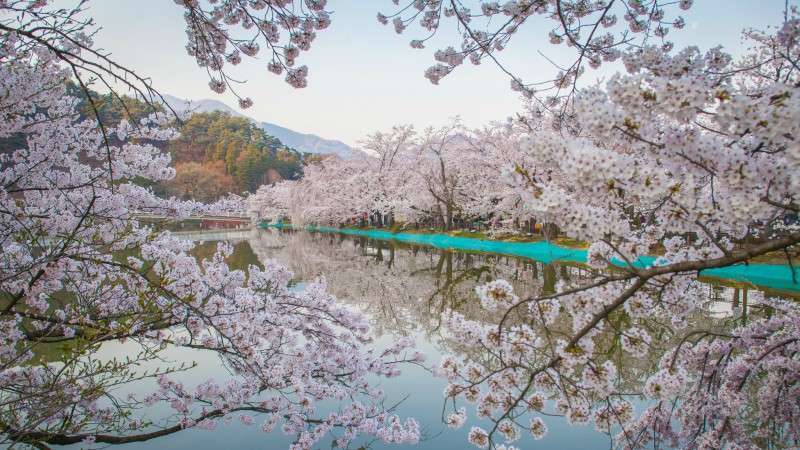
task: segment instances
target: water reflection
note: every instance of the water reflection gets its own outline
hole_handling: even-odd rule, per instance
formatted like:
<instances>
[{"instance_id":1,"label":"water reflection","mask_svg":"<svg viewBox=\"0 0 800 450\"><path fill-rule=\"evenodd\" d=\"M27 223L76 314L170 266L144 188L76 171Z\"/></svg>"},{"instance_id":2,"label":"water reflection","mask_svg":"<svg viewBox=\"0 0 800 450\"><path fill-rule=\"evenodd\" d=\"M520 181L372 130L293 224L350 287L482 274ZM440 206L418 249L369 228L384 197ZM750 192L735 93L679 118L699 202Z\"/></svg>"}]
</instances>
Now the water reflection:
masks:
<instances>
[{"instance_id":1,"label":"water reflection","mask_svg":"<svg viewBox=\"0 0 800 450\"><path fill-rule=\"evenodd\" d=\"M432 364L446 354L465 355L479 362L482 357L480 350L468 347L450 337L442 319L450 312L457 311L468 317L492 319L480 305L474 292L475 285L502 277L513 284L517 292L530 294L541 291L554 291L557 283L567 280L578 282L590 274L586 269L572 265L546 264L505 256L446 251L431 248L329 234L271 230L256 230L249 243L259 260L276 259L285 264L293 271L298 281L325 276L331 292L342 301L355 306L367 315L380 345L390 342L397 336L413 336ZM471 425L487 425L474 418L467 423L466 429L448 430L442 423L445 381L417 368L407 368L399 378L382 383L390 399L406 398L398 413L417 417L424 426L428 438L415 447L429 449L467 449L466 432ZM547 441L552 448L575 449L608 448L608 437L588 427L572 428L559 418L548 423L551 433ZM519 444L524 448L532 445L533 439L526 435ZM372 448L385 448L379 442Z\"/></svg>"},{"instance_id":2,"label":"water reflection","mask_svg":"<svg viewBox=\"0 0 800 450\"><path fill-rule=\"evenodd\" d=\"M342 300L359 305L370 316L378 334L409 334L420 328L429 335L440 328L442 314L456 309L468 316L478 316L486 313L479 307L474 291L475 285L499 278L507 279L521 296L552 294L559 282L568 285L579 284L596 276L597 272L579 264L557 262L549 264L515 257L444 250L334 234L300 232L270 229L254 231L249 244L258 260L274 258L289 266L299 280L308 280L320 276L325 276L333 293ZM759 308L766 293L743 285L708 279L706 283L708 310L714 318L733 318Z\"/></svg>"},{"instance_id":3,"label":"water reflection","mask_svg":"<svg viewBox=\"0 0 800 450\"><path fill-rule=\"evenodd\" d=\"M500 278L508 280L520 296L553 293L567 285L578 284L593 276L595 272L576 264L547 264L513 257L452 251L330 234L272 230L252 230L248 240L233 239L234 251L228 262L237 269L257 265L268 259L276 259L293 270L297 284L324 275L330 290L339 300L363 311L369 318L379 347L389 345L397 336L412 336L434 364L444 355L455 355L487 366L492 363L483 350L453 339L442 320L452 311L473 320L495 323L499 320L481 307L474 290L478 284ZM382 386L391 402L406 398L396 413L402 416L414 416L422 423L427 438L413 449L467 449L466 432L471 425L487 425L472 416L463 429L453 431L442 424L445 381L418 367L408 367L399 378L384 380ZM192 429L153 443L134 444L126 448L150 448L154 444L161 448L180 449L245 448L285 448L291 439L277 432L265 436L257 427L246 427L234 421L212 433ZM724 327L747 319L748 314L758 314L765 294L734 284L707 284L707 315L691 319L708 326ZM562 417L545 418L550 432L545 441L535 443L527 433L517 444L523 448L541 447L565 449L609 449L609 437L589 426L581 427L570 426ZM622 388L636 399L643 379L657 366L655 358L621 359L620 355L611 355L623 376ZM189 381L199 381L211 376L225 377L225 369L215 357L181 350L166 354L172 362L199 362ZM195 253L199 258L210 255L223 236L200 236ZM118 356L126 350L120 346L107 346L102 351ZM639 411L645 400L641 399L635 402ZM387 448L380 443L372 443L372 448Z\"/></svg>"}]
</instances>

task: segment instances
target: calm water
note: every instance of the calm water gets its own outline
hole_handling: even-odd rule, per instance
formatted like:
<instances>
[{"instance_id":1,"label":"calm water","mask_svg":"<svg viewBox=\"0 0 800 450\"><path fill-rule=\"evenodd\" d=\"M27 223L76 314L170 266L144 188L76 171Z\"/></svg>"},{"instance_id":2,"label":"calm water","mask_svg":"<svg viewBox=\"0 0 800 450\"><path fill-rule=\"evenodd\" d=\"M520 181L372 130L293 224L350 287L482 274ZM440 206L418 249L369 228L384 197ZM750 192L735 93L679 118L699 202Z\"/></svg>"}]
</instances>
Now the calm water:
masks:
<instances>
[{"instance_id":1,"label":"calm water","mask_svg":"<svg viewBox=\"0 0 800 450\"><path fill-rule=\"evenodd\" d=\"M481 355L473 349L466 348L450 337L442 324L442 315L456 310L470 318L491 321L498 320L481 309L474 291L476 284L502 277L512 283L520 296L552 292L560 281L571 285L592 274L588 270L576 265L548 264L506 256L463 253L338 235L264 229L232 234L188 235L200 240L195 253L199 256L211 255L216 245L215 240L227 238L235 245L235 251L228 263L240 269L272 258L280 261L293 271L298 285L324 274L331 291L339 300L363 311L371 322L378 346L386 346L399 336L412 336L428 358L426 364L437 364L443 354L454 354L480 360ZM388 404L405 399L395 412L402 417L412 416L418 419L426 435L418 446L386 446L379 442L372 443L371 448L472 449L465 439L470 426L481 423L473 418L461 430L450 430L442 424L444 380L435 378L422 368L407 366L400 377L379 380L388 397ZM234 420L214 431L189 430L145 443L129 444L124 448L207 449L230 448L285 448L292 439L277 432L270 434L261 433L258 419L255 425L245 426ZM523 448L574 449L609 449L609 438L590 426L570 426L561 418L545 417L550 433L543 441L535 441L524 433L517 445ZM742 298L749 298L750 308L757 308L763 293L718 285L708 285L709 313L702 321L725 321ZM210 377L224 378L227 372L215 356L199 352L170 349L163 355L174 363L196 362L200 365L182 377L185 384L192 387ZM100 350L110 357L132 351L126 344L109 344ZM654 365L655 361L635 361L636 374ZM135 391L151 391L152 385L139 385L126 388ZM629 375L629 383L636 384L638 375ZM324 441L318 448L330 448L330 441ZM474 417L474 410L467 405L467 414ZM120 390L121 397L129 392ZM166 414L166 410L152 412Z\"/></svg>"}]
</instances>

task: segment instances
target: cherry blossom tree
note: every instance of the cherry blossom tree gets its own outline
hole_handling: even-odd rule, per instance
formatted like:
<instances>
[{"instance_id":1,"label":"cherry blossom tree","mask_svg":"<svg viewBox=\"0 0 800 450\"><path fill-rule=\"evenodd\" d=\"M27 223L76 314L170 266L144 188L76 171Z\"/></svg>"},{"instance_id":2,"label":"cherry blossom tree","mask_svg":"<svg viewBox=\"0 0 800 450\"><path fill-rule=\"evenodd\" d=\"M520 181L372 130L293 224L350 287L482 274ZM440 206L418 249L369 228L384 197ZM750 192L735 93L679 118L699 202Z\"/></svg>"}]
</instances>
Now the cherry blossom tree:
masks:
<instances>
[{"instance_id":1,"label":"cherry blossom tree","mask_svg":"<svg viewBox=\"0 0 800 450\"><path fill-rule=\"evenodd\" d=\"M294 180L284 180L272 185L263 185L252 195L248 197L246 205L247 214L256 220L273 220L278 222L284 218L289 217L290 211L289 207L294 185L298 182Z\"/></svg>"},{"instance_id":2,"label":"cherry blossom tree","mask_svg":"<svg viewBox=\"0 0 800 450\"><path fill-rule=\"evenodd\" d=\"M377 132L368 136L361 144L364 152L377 158L377 161L371 161L370 168L374 179L370 184L371 188L370 194L374 200L373 210L381 214L389 215L404 221L412 220L424 214L425 203L415 183L415 162L418 156L417 146L418 136L416 130L410 125L394 126L388 132Z\"/></svg>"},{"instance_id":3,"label":"cherry blossom tree","mask_svg":"<svg viewBox=\"0 0 800 450\"><path fill-rule=\"evenodd\" d=\"M269 59L267 70L276 75L285 74L285 82L296 88L304 88L307 84L308 67L304 65L298 67L295 63L302 52L309 51L319 31L327 29L331 22L330 13L325 10L327 0L265 0L247 1L175 0L175 3L183 7L188 39L187 51L209 75L209 86L214 92L222 93L228 90L239 98L239 106L245 110L254 103L247 97L241 97L234 87L239 82L228 73L226 67L238 65L244 57L257 58L264 46Z\"/></svg>"},{"instance_id":4,"label":"cherry blossom tree","mask_svg":"<svg viewBox=\"0 0 800 450\"><path fill-rule=\"evenodd\" d=\"M445 228L449 230L453 228L453 220L458 211L460 197L467 196L465 188L471 185L470 168L475 166L470 164L469 157L473 153L460 151L465 142L459 122L452 125L438 129L427 129L419 141L417 150L418 154L416 171L419 185L429 196L430 212L438 218Z\"/></svg>"},{"instance_id":5,"label":"cherry blossom tree","mask_svg":"<svg viewBox=\"0 0 800 450\"><path fill-rule=\"evenodd\" d=\"M138 96L153 103L159 96L147 81L92 47L92 21L82 19L84 3L71 10L49 8L46 1L0 1L0 246L0 439L5 445L28 444L42 449L51 444L95 443L116 444L149 440L191 428L214 429L224 417L237 414L246 426L261 416L265 433L278 427L294 437L292 448L310 448L329 434L342 447L363 432L389 443L416 442L420 429L414 419L402 420L383 407L381 392L366 383L366 376L396 376L399 363L406 360L407 340L378 353L369 349L369 328L361 315L336 303L321 278L302 290L290 288L291 272L271 260L245 271L230 269L224 260L232 248L222 244L211 258L197 260L190 252L193 245L166 232L158 232L137 220L139 212L186 216L195 211L240 211L244 200L232 197L213 207L158 198L138 180L166 180L174 176L169 157L155 145L176 135L167 125L175 118L157 111L140 121L121 120L117 125L102 122L92 96L87 96L96 120L81 120L76 109L78 98L66 94L68 81L75 81L85 93L92 82L104 84L113 91L121 85L135 90ZM232 374L225 380L209 379L193 386L182 381L181 373L194 367L159 363L166 348L184 348L218 355ZM219 16L220 9L202 26L190 24L190 51L216 71L214 60L223 46L204 48L197 42L226 33L219 21L236 22ZM98 351L111 343L124 343L134 350L127 357L102 358ZM120 398L119 388L150 380L153 391ZM161 404L170 411L169 419L161 420L150 408ZM337 407L322 412L317 404L334 399ZM321 2L306 2L320 21ZM186 2L190 13L202 14L195 2ZM242 52L248 43L233 41Z\"/></svg>"},{"instance_id":6,"label":"cherry blossom tree","mask_svg":"<svg viewBox=\"0 0 800 450\"><path fill-rule=\"evenodd\" d=\"M334 223L344 223L370 210L370 186L374 180L370 176L369 162L364 158L342 159L335 156L330 156L321 161L307 165L304 170L304 177L293 186L289 207L291 221L297 225L311 223L323 224Z\"/></svg>"},{"instance_id":7,"label":"cherry blossom tree","mask_svg":"<svg viewBox=\"0 0 800 450\"><path fill-rule=\"evenodd\" d=\"M572 424L590 423L615 436L615 442L628 449L664 444L689 448L751 448L796 442L798 425L795 399L798 306L793 302L768 300L765 315L740 317L725 327L687 326L687 316L702 309L700 286L694 275L701 269L733 265L770 252L783 252L786 264L794 267L788 248L800 242L797 227L784 224L797 211L798 66L800 21L794 12L775 33L744 32L753 49L739 63L716 47L703 54L694 46L672 54L653 46L621 53L627 73L613 76L606 86L582 89L574 99L574 117L581 131L569 135L544 128L529 133L524 144L531 166L512 165L511 178L530 209L548 215L570 236L591 242L587 264L595 268L620 267L579 286L563 286L552 294L519 299L507 283L499 279L480 288L477 293L485 307L503 311L499 326L488 326L453 315L452 328L475 345L487 345L495 356L488 369L478 372L456 360L444 360L440 372L452 382L447 396L477 401L477 414L493 419L493 429L472 428L468 439L478 447L509 445L523 426L539 438L546 429L537 412L565 415ZM615 345L632 355L660 355L658 370L647 379L641 393L653 402L638 414L619 385L619 366L604 356ZM651 265L639 259L661 246L664 251ZM463 410L454 410L453 423L462 423ZM529 322L549 327L538 333Z\"/></svg>"}]
</instances>

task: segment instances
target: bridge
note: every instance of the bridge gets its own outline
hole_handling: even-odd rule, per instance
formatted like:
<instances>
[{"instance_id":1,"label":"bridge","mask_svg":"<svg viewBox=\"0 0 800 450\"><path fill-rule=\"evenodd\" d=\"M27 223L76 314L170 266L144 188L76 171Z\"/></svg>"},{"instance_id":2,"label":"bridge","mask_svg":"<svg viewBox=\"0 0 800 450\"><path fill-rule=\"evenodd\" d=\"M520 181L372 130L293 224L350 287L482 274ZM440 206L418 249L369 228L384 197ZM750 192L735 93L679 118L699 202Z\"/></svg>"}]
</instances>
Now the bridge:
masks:
<instances>
[{"instance_id":1,"label":"bridge","mask_svg":"<svg viewBox=\"0 0 800 450\"><path fill-rule=\"evenodd\" d=\"M147 214L133 214L137 219L154 221L187 220L205 220L229 222L251 222L251 218L249 216L227 215L195 215L184 217L178 217L165 215Z\"/></svg>"}]
</instances>

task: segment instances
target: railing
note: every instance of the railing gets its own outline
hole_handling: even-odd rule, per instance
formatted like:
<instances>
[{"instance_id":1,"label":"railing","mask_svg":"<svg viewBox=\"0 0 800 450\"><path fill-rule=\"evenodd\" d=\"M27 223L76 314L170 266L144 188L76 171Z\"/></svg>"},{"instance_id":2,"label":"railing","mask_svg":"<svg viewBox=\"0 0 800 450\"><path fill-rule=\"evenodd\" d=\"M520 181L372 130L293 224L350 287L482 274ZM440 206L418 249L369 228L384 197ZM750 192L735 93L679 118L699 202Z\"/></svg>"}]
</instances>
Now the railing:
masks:
<instances>
[{"instance_id":1,"label":"railing","mask_svg":"<svg viewBox=\"0 0 800 450\"><path fill-rule=\"evenodd\" d=\"M194 215L183 217L178 217L165 215L149 214L134 214L135 218L146 220L222 220L242 222L250 222L251 220L250 216L228 215Z\"/></svg>"}]
</instances>

